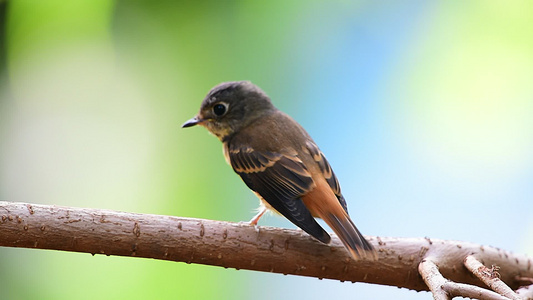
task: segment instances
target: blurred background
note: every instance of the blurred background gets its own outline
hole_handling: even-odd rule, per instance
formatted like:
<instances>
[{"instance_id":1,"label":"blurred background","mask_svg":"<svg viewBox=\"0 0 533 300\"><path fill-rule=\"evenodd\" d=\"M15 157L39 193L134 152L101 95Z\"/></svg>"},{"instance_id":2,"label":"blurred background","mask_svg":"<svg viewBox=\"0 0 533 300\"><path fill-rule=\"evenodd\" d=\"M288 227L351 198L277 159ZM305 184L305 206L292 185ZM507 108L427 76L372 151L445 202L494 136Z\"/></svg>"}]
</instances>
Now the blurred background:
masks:
<instances>
[{"instance_id":1,"label":"blurred background","mask_svg":"<svg viewBox=\"0 0 533 300\"><path fill-rule=\"evenodd\" d=\"M181 129L180 125L195 114L209 89L222 81L251 80L269 93L275 105L295 118L308 130L330 161L340 181L352 218L365 235L454 239L495 246L519 253L533 254L533 2L477 1L192 1L0 0L0 200L106 209L232 221L250 220L259 202L224 161L220 142L201 128ZM284 299L354 297L361 299L430 299L432 295L390 287L298 277L152 260L26 249L0 248L0 290L4 299ZM293 228L289 222L276 216L265 216L259 224Z\"/></svg>"}]
</instances>

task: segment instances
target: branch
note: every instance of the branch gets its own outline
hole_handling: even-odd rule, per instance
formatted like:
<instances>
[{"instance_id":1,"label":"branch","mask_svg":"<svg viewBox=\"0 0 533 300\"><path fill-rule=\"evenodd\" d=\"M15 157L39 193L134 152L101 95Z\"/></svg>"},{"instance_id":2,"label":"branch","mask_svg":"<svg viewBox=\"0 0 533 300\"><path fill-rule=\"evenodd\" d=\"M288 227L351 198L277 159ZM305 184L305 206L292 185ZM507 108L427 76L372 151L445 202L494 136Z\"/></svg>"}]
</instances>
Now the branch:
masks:
<instances>
[{"instance_id":1,"label":"branch","mask_svg":"<svg viewBox=\"0 0 533 300\"><path fill-rule=\"evenodd\" d=\"M430 290L433 294L435 300L448 300L452 297L442 288L448 281L439 271L438 267L433 261L429 260L423 260L419 265L419 271Z\"/></svg>"},{"instance_id":2,"label":"branch","mask_svg":"<svg viewBox=\"0 0 533 300\"><path fill-rule=\"evenodd\" d=\"M469 270L489 287L500 294L510 299L520 299L520 297L503 282L499 277L500 276L498 272L499 268L494 266L490 269L485 266L478 260L470 255L465 258L465 267Z\"/></svg>"},{"instance_id":3,"label":"branch","mask_svg":"<svg viewBox=\"0 0 533 300\"><path fill-rule=\"evenodd\" d=\"M448 300L455 296L462 296L475 299L498 300L506 300L507 298L496 293L476 286L458 283L447 280L440 272L438 266L430 259L422 261L419 266L420 273L433 294L435 300Z\"/></svg>"},{"instance_id":4,"label":"branch","mask_svg":"<svg viewBox=\"0 0 533 300\"><path fill-rule=\"evenodd\" d=\"M527 285L529 286L524 286L520 288L517 290L517 294L524 299L533 299L533 285Z\"/></svg>"},{"instance_id":5,"label":"branch","mask_svg":"<svg viewBox=\"0 0 533 300\"><path fill-rule=\"evenodd\" d=\"M425 266L429 266L444 278L444 283L459 282L463 284L443 291L450 297L467 285L486 288L482 281L470 273L463 263L470 256L483 263L499 267L499 279L512 290L516 290L525 282L533 278L532 260L526 256L513 254L496 248L480 246L472 243L421 238L390 238L366 237L378 250L379 257L377 261L363 260L353 260L345 250L339 239L334 236L330 245L322 244L301 231L268 227L255 227L248 224L156 215L127 213L105 210L4 202L0 202L0 246L48 249L110 255L131 256L269 272L333 279L342 281L361 282L395 286L420 291L428 289ZM429 284L433 291L439 287ZM479 289L470 289L479 294Z\"/></svg>"}]
</instances>

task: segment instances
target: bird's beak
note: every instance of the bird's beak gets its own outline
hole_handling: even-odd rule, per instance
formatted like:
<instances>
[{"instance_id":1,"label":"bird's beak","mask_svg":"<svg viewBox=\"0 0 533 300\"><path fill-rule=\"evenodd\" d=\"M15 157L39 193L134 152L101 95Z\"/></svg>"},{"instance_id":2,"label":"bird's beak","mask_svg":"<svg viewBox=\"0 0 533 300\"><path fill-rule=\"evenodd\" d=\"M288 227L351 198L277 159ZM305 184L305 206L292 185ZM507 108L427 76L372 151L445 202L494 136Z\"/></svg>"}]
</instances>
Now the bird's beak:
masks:
<instances>
[{"instance_id":1,"label":"bird's beak","mask_svg":"<svg viewBox=\"0 0 533 300\"><path fill-rule=\"evenodd\" d=\"M191 127L196 125L202 122L204 120L199 119L198 116L196 116L186 121L181 127L184 128Z\"/></svg>"}]
</instances>

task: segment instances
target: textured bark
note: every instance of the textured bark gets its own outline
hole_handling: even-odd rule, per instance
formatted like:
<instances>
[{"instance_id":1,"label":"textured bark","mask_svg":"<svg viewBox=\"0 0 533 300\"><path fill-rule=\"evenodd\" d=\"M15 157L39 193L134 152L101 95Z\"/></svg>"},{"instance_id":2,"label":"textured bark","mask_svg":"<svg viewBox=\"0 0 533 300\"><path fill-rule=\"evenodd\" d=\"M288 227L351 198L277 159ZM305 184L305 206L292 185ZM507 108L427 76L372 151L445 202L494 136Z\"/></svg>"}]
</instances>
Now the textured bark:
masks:
<instances>
[{"instance_id":1,"label":"textured bark","mask_svg":"<svg viewBox=\"0 0 533 300\"><path fill-rule=\"evenodd\" d=\"M479 260L472 256L467 256L464 263L466 268L489 287L503 296L515 300L520 299L520 296L517 294L507 285L499 278L499 266L494 266L490 268L483 265Z\"/></svg>"},{"instance_id":2,"label":"textured bark","mask_svg":"<svg viewBox=\"0 0 533 300\"><path fill-rule=\"evenodd\" d=\"M105 210L64 207L19 203L0 202L0 246L48 249L110 255L131 256L210 265L241 269L334 279L343 281L362 282L402 287L419 291L429 289L419 273L419 265L424 261L432 261L442 276L449 280L487 288L484 284L464 267L464 260L470 255L486 266L498 266L498 277L514 291L533 277L532 260L526 256L514 254L495 248L464 242L439 240L426 238L388 238L366 237L378 250L379 257L377 261L363 260L353 260L346 251L337 237L333 235L331 245L322 244L301 231L267 227L255 227L248 224L145 214L136 214Z\"/></svg>"}]
</instances>

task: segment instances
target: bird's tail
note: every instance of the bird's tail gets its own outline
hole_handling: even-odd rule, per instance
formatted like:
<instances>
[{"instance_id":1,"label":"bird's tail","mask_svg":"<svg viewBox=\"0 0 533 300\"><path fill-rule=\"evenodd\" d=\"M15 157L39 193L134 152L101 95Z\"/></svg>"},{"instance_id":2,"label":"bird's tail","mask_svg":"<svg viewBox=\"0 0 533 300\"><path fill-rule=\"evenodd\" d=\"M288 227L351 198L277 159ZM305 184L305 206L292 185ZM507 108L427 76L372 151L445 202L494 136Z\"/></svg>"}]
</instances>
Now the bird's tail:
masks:
<instances>
[{"instance_id":1,"label":"bird's tail","mask_svg":"<svg viewBox=\"0 0 533 300\"><path fill-rule=\"evenodd\" d=\"M342 242L346 248L355 259L362 257L373 260L377 259L377 253L374 248L362 235L351 220L348 215L339 217L329 212L326 216L323 216L324 221L330 226Z\"/></svg>"}]
</instances>

